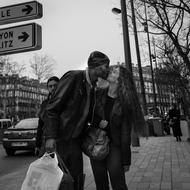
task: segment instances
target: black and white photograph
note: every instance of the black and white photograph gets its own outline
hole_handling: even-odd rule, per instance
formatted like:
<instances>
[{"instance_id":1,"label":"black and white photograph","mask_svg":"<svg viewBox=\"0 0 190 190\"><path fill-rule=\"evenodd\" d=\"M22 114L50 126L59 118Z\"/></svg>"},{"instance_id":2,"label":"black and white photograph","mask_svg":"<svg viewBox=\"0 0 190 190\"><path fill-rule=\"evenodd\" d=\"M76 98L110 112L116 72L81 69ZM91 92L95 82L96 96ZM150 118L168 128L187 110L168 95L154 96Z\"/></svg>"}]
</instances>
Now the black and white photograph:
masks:
<instances>
[{"instance_id":1,"label":"black and white photograph","mask_svg":"<svg viewBox=\"0 0 190 190\"><path fill-rule=\"evenodd\" d=\"M190 0L33 0L1 0L0 5L0 190L190 190Z\"/></svg>"}]
</instances>

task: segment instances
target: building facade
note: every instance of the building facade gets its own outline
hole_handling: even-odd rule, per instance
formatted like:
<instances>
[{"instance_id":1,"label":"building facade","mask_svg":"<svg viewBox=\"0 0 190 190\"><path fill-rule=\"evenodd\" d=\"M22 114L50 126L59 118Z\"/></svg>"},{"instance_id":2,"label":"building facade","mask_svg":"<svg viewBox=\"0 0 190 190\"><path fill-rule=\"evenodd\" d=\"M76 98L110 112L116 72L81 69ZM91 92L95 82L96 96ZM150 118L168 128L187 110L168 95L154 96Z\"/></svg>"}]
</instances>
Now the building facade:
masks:
<instances>
[{"instance_id":1,"label":"building facade","mask_svg":"<svg viewBox=\"0 0 190 190\"><path fill-rule=\"evenodd\" d=\"M3 118L10 118L14 120L22 119L24 118L37 117L40 105L45 98L46 100L48 92L45 83L40 83L36 80L34 79L30 79L26 77L20 77L17 75L0 75L0 117Z\"/></svg>"},{"instance_id":2,"label":"building facade","mask_svg":"<svg viewBox=\"0 0 190 190\"><path fill-rule=\"evenodd\" d=\"M150 66L143 66L142 69L144 84L145 90L145 94L147 106L148 111L153 110L154 107L158 107L157 108L160 114L163 114L168 111L172 104L172 103L176 103L179 97L180 97L179 92L176 88L175 90L175 84L173 84L173 85L166 82L162 82L158 83L155 79L155 95L153 92L153 86L152 79L151 70ZM138 71L138 67L133 67L133 75L136 86L137 92L138 92L141 103L142 103L142 97L141 93L140 80ZM155 97L156 101L155 103L154 100L154 95L156 98Z\"/></svg>"},{"instance_id":3,"label":"building facade","mask_svg":"<svg viewBox=\"0 0 190 190\"><path fill-rule=\"evenodd\" d=\"M155 78L156 69L153 70L155 87L155 93L154 95L153 89L153 85L151 72L151 68L148 64L148 66L143 66L142 68L142 72L144 84L145 92L146 104L148 112L150 113L154 111L156 106L157 113L162 115L167 112L168 112L170 108L173 103L177 103L181 97L179 89L176 88L175 81L174 82L174 83L169 82L168 78L166 78L170 76L163 76L166 77L165 80L159 80L159 83ZM140 80L138 67L133 65L132 63L133 77L136 87L137 92L139 96L139 99L142 106L143 103L143 98L141 92ZM121 63L121 65L125 67L125 63ZM155 99L156 101L153 100Z\"/></svg>"},{"instance_id":4,"label":"building facade","mask_svg":"<svg viewBox=\"0 0 190 190\"><path fill-rule=\"evenodd\" d=\"M47 98L48 92L47 88L45 83L40 83L34 79L30 79L26 77L20 77L17 75L0 75L0 118L10 118L16 120L20 119L33 117L37 117L40 106L43 100ZM179 94L175 87L170 84L166 82L162 83L155 83L155 95L153 92L153 86L152 81L151 70L150 66L143 66L142 69L145 91L145 93L147 108L149 111L153 109L155 105L154 96L156 96L156 106L161 114L163 114L168 111L171 105L176 102L178 98L180 98ZM140 79L139 76L138 67L133 66L133 76L134 80L141 104L143 100L141 93Z\"/></svg>"}]
</instances>

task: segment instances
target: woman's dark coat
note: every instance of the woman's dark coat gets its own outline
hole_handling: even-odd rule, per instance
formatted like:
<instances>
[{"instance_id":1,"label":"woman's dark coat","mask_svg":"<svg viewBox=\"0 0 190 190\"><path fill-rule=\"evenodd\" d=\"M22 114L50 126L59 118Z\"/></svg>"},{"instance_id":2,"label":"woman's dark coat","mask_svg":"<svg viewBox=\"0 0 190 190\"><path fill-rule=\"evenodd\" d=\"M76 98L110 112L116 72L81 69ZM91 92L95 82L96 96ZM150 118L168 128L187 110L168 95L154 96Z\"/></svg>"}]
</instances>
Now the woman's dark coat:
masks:
<instances>
[{"instance_id":1,"label":"woman's dark coat","mask_svg":"<svg viewBox=\"0 0 190 190\"><path fill-rule=\"evenodd\" d=\"M125 106L121 106L119 101L120 100L116 99L113 105L113 107L110 114L110 121L109 125L110 129L114 124L115 126L115 127L119 128L121 132L121 137L120 141L121 147L123 165L130 165L131 163L131 147L130 149L131 141L131 128L132 126L129 119L127 117L131 118L130 117L130 112L129 114L126 108L125 110ZM96 106L95 110L94 121L93 120L94 125L98 126L99 122L103 119L104 119L104 108L106 100L107 94L107 92L105 91L99 91L97 94L97 99ZM127 115L128 113L128 117Z\"/></svg>"},{"instance_id":2,"label":"woman's dark coat","mask_svg":"<svg viewBox=\"0 0 190 190\"><path fill-rule=\"evenodd\" d=\"M169 126L171 126L173 131L173 135L176 137L178 136L182 136L182 134L180 126L180 110L176 109L173 109L169 110L169 117L170 123L173 123Z\"/></svg>"}]
</instances>

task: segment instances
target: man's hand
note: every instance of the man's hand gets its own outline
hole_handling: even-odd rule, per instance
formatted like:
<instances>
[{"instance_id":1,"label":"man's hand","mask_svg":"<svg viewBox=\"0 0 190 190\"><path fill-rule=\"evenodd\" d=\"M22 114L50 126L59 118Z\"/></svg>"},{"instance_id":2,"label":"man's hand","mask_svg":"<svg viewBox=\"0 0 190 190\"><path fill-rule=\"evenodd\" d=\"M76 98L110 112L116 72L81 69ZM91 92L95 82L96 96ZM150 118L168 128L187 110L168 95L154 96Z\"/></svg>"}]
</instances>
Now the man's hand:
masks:
<instances>
[{"instance_id":1,"label":"man's hand","mask_svg":"<svg viewBox=\"0 0 190 190\"><path fill-rule=\"evenodd\" d=\"M45 144L45 148L47 153L55 152L56 148L56 143L55 139L47 139Z\"/></svg>"},{"instance_id":2,"label":"man's hand","mask_svg":"<svg viewBox=\"0 0 190 190\"><path fill-rule=\"evenodd\" d=\"M124 165L124 172L128 172L130 167L130 165Z\"/></svg>"}]
</instances>

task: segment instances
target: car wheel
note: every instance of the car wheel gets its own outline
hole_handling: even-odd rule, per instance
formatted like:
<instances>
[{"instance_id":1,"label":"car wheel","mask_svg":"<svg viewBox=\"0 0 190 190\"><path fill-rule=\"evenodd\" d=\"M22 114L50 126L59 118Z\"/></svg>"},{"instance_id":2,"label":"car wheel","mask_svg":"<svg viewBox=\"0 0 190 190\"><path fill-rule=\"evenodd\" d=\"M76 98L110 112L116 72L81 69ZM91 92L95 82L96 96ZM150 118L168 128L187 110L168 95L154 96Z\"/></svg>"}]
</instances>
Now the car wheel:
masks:
<instances>
[{"instance_id":1,"label":"car wheel","mask_svg":"<svg viewBox=\"0 0 190 190\"><path fill-rule=\"evenodd\" d=\"M7 155L12 156L15 154L15 150L11 149L5 149L5 150L7 154Z\"/></svg>"}]
</instances>

